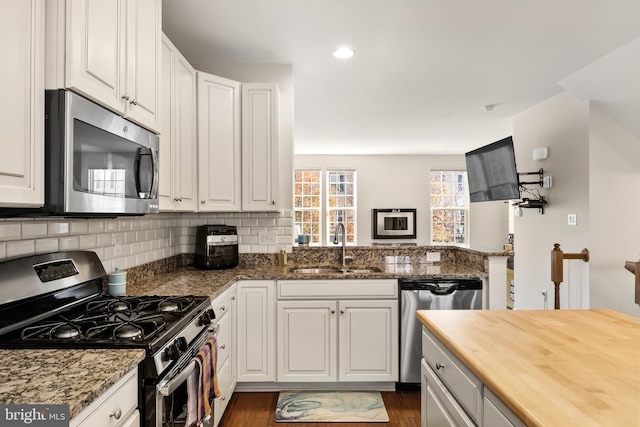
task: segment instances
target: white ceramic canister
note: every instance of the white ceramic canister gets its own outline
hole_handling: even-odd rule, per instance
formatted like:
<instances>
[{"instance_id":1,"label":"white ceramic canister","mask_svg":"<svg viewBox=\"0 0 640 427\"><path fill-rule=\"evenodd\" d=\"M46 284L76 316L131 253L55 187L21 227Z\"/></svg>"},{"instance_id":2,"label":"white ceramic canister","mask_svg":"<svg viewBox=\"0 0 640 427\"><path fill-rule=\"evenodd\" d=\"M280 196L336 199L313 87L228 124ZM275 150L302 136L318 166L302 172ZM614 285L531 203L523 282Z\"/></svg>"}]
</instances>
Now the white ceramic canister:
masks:
<instances>
[{"instance_id":1,"label":"white ceramic canister","mask_svg":"<svg viewBox=\"0 0 640 427\"><path fill-rule=\"evenodd\" d=\"M108 293L113 296L121 296L126 294L127 272L125 271L121 271L117 267L113 273L108 274Z\"/></svg>"}]
</instances>

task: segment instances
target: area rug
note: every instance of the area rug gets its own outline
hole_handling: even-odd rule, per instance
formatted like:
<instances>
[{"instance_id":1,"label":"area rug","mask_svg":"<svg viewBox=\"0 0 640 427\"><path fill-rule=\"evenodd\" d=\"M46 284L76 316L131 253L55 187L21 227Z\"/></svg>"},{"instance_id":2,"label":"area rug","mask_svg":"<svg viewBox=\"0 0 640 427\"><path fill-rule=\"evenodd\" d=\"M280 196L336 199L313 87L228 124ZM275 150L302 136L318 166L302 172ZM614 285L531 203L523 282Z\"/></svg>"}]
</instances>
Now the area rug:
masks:
<instances>
[{"instance_id":1,"label":"area rug","mask_svg":"<svg viewBox=\"0 0 640 427\"><path fill-rule=\"evenodd\" d=\"M382 398L379 392L367 391L363 392L345 391L302 391L300 392L280 392L275 413L275 422L388 422L389 418Z\"/></svg>"}]
</instances>

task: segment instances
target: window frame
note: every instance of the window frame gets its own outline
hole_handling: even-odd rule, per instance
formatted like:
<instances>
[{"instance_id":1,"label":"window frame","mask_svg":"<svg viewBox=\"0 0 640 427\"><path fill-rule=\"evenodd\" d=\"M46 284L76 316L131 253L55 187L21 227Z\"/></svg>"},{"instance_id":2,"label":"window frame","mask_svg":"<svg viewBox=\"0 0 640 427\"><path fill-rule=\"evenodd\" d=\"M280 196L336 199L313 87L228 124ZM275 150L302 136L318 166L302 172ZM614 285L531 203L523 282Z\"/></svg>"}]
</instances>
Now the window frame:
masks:
<instances>
[{"instance_id":1,"label":"window frame","mask_svg":"<svg viewBox=\"0 0 640 427\"><path fill-rule=\"evenodd\" d=\"M468 181L468 174L466 170L457 168L438 168L429 170L429 235L430 245L446 245L469 244L470 236L470 199ZM432 204L432 174L436 172L439 173L445 173L447 172L456 174L460 173L464 175L464 183L465 187L464 191L466 204L465 207L454 206L450 207L434 206ZM434 241L434 235L433 231L434 223L434 210L452 210L450 211L460 210L464 211L465 218L464 223L465 227L463 237L464 235L464 242L456 242L455 237L456 235L454 231L454 241L450 242L438 242Z\"/></svg>"},{"instance_id":2,"label":"window frame","mask_svg":"<svg viewBox=\"0 0 640 427\"><path fill-rule=\"evenodd\" d=\"M357 169L350 167L297 167L293 169L292 179L293 185L292 197L293 201L293 213L294 229L297 229L296 212L303 211L311 211L318 210L317 208L297 208L295 200L296 196L296 185L295 174L299 171L303 172L307 171L320 172L320 201L319 238L319 242L315 243L311 242L309 244L313 246L334 246L330 211L337 210L347 210L352 212L353 224L352 242L347 241L347 246L353 246L357 245ZM346 172L353 173L353 207L337 208L329 206L329 178L331 172Z\"/></svg>"}]
</instances>

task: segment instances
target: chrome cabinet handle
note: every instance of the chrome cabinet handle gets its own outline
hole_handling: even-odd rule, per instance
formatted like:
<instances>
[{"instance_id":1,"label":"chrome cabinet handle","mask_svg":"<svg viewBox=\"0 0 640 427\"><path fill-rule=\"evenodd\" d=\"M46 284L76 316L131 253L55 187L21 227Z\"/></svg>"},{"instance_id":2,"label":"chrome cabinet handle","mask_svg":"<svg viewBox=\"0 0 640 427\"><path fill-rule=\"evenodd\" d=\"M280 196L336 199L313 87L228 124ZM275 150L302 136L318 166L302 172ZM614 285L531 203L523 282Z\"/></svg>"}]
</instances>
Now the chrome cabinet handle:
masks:
<instances>
[{"instance_id":1,"label":"chrome cabinet handle","mask_svg":"<svg viewBox=\"0 0 640 427\"><path fill-rule=\"evenodd\" d=\"M438 362L437 361L435 365L437 370L443 369L444 367L445 366L440 363Z\"/></svg>"},{"instance_id":2,"label":"chrome cabinet handle","mask_svg":"<svg viewBox=\"0 0 640 427\"><path fill-rule=\"evenodd\" d=\"M118 408L114 411L110 413L109 417L111 418L112 417L117 420L118 420L121 418L122 414L122 410Z\"/></svg>"}]
</instances>

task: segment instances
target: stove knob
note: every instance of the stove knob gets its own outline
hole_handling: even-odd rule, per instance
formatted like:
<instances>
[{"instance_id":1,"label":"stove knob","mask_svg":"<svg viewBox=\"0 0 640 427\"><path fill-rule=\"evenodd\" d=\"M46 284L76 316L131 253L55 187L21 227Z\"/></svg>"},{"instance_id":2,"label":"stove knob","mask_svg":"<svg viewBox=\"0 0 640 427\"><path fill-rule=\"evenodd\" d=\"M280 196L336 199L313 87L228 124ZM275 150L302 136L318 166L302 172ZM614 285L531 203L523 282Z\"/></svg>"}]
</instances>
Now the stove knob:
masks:
<instances>
[{"instance_id":1,"label":"stove knob","mask_svg":"<svg viewBox=\"0 0 640 427\"><path fill-rule=\"evenodd\" d=\"M171 361L173 360L177 360L179 357L181 352L177 344L177 339L176 342L175 342L170 345L165 349L165 353L166 359Z\"/></svg>"},{"instance_id":2,"label":"stove knob","mask_svg":"<svg viewBox=\"0 0 640 427\"><path fill-rule=\"evenodd\" d=\"M207 309L201 316L199 319L199 325L202 326L207 326L214 322L215 316L215 312L211 309Z\"/></svg>"},{"instance_id":3,"label":"stove knob","mask_svg":"<svg viewBox=\"0 0 640 427\"><path fill-rule=\"evenodd\" d=\"M184 353L188 348L188 344L186 338L184 337L179 337L175 342L180 352L180 353Z\"/></svg>"}]
</instances>

